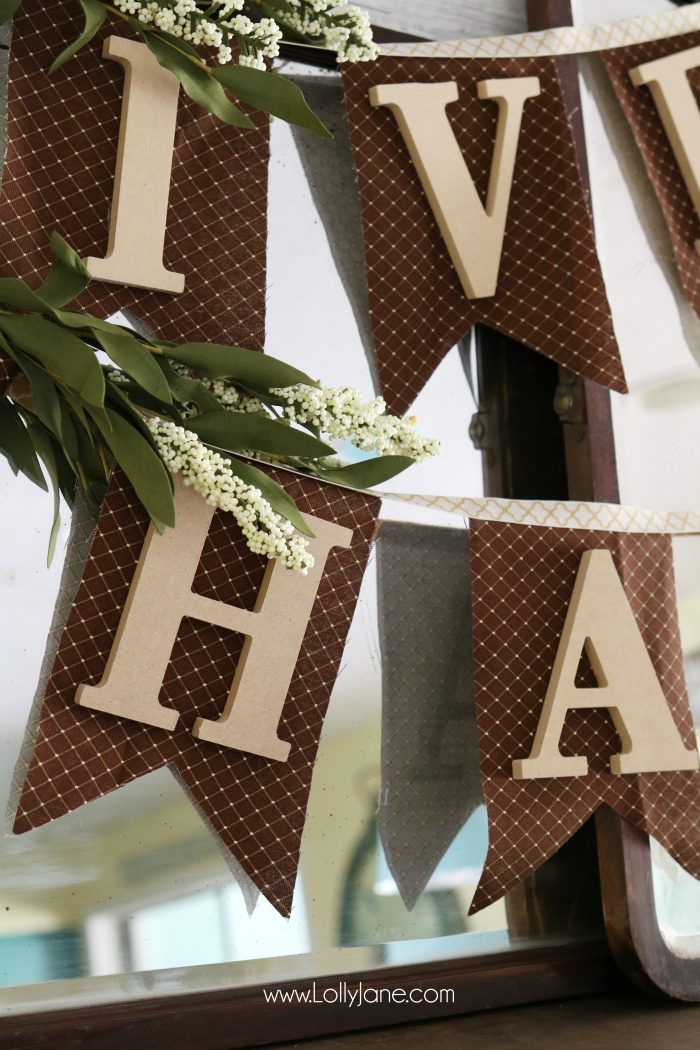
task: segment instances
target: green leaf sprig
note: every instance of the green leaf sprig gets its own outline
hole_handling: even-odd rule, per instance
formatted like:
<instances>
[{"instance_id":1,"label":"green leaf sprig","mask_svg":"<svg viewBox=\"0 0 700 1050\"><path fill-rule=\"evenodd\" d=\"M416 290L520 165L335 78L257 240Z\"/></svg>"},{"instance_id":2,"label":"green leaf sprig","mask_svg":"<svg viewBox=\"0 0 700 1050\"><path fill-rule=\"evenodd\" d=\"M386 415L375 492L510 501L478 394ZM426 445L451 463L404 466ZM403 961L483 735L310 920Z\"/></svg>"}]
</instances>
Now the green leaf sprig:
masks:
<instances>
[{"instance_id":1,"label":"green leaf sprig","mask_svg":"<svg viewBox=\"0 0 700 1050\"><path fill-rule=\"evenodd\" d=\"M186 95L204 110L230 126L251 129L256 126L250 118L232 99L328 138L333 136L308 106L300 88L288 79L267 69L244 64L209 65L189 43L152 23L145 22L105 0L78 0L84 15L84 27L77 39L69 44L53 61L48 73L54 74L94 38L109 16L120 20L144 41L159 63L177 77ZM255 31L256 24L246 20L251 26L250 33L234 34L221 22L227 40L230 32L233 44L241 49L244 59L256 56L261 45ZM22 0L0 0L0 25L14 16L21 6ZM209 3L197 8L192 17L216 19L219 3ZM166 9L173 6L166 1L161 5ZM270 53L277 54L277 47L273 45ZM274 32L280 32L274 22Z\"/></svg>"},{"instance_id":2,"label":"green leaf sprig","mask_svg":"<svg viewBox=\"0 0 700 1050\"><path fill-rule=\"evenodd\" d=\"M0 354L15 363L17 374L0 403L0 449L15 474L22 473L35 484L54 492L53 550L58 520L59 494L71 505L78 485L95 511L100 507L114 463L121 467L158 530L175 524L173 480L160 455L148 420L164 419L195 434L210 449L272 460L347 486L365 488L394 476L414 461L408 456L388 455L339 468L334 447L324 442L312 423L292 425L281 410L280 390L303 387L321 389L314 379L287 363L242 347L195 342L179 344L147 339L131 329L65 307L90 283L90 275L78 255L55 233L50 242L55 258L44 282L34 291L18 278L0 278ZM238 478L261 489L274 511L302 531L309 531L289 494L278 484L250 464L233 459L230 464ZM234 410L212 392L218 385L245 408Z\"/></svg>"}]
</instances>

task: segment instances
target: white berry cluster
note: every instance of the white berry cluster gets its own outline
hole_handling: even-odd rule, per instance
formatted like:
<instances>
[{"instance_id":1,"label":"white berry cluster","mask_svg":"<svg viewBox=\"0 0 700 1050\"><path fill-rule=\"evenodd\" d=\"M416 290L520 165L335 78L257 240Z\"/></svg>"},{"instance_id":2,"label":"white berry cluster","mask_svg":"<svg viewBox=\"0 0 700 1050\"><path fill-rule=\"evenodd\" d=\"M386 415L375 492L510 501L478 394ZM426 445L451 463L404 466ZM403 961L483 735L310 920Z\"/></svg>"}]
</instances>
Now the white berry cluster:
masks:
<instances>
[{"instance_id":1,"label":"white berry cluster","mask_svg":"<svg viewBox=\"0 0 700 1050\"><path fill-rule=\"evenodd\" d=\"M333 388L322 385L318 388L302 384L274 390L273 393L286 400L285 417L292 422L317 427L321 432L337 439L348 439L357 447L365 451L375 451L381 455L407 455L418 462L438 455L441 447L436 440L423 437L417 430L415 417L403 419L387 414L385 400L380 397L363 403L359 390L349 387Z\"/></svg>"},{"instance_id":2,"label":"white berry cluster","mask_svg":"<svg viewBox=\"0 0 700 1050\"><path fill-rule=\"evenodd\" d=\"M250 549L269 558L279 558L286 567L306 576L314 561L306 540L296 533L292 525L274 511L259 489L242 481L235 473L235 464L204 445L197 435L172 422L150 417L147 422L160 455L170 473L180 473L185 484L194 487L213 507L232 513L242 530Z\"/></svg>"},{"instance_id":3,"label":"white berry cluster","mask_svg":"<svg viewBox=\"0 0 700 1050\"><path fill-rule=\"evenodd\" d=\"M113 0L113 6L123 13L136 17L141 23L166 32L194 46L207 46L216 49L218 62L223 65L228 63L233 59L232 39L239 45L239 63L265 70L265 59L278 56L282 31L273 19L265 18L255 21L240 13L244 5L244 0L217 0L203 5L195 0L160 0L153 2L146 0Z\"/></svg>"},{"instance_id":4,"label":"white berry cluster","mask_svg":"<svg viewBox=\"0 0 700 1050\"><path fill-rule=\"evenodd\" d=\"M336 51L339 62L351 62L370 61L377 58L379 50L373 40L369 15L363 9L334 0L289 0L284 9L277 8L274 0L270 0L269 5L280 22L303 36L318 42L329 49Z\"/></svg>"},{"instance_id":5,"label":"white berry cluster","mask_svg":"<svg viewBox=\"0 0 700 1050\"><path fill-rule=\"evenodd\" d=\"M113 7L125 14L135 17L142 23L182 39L193 46L206 46L216 49L218 62L223 65L231 62L234 56L232 41L238 43L238 63L262 70L266 68L265 59L277 57L283 33L282 25L337 52L339 61L367 61L377 57L378 49L373 42L369 16L365 11L352 5L344 5L336 0L289 0L281 7L273 0L267 6L274 11L275 18L264 17L254 21L242 12L245 0L216 0L206 3L201 0L112 0Z\"/></svg>"}]
</instances>

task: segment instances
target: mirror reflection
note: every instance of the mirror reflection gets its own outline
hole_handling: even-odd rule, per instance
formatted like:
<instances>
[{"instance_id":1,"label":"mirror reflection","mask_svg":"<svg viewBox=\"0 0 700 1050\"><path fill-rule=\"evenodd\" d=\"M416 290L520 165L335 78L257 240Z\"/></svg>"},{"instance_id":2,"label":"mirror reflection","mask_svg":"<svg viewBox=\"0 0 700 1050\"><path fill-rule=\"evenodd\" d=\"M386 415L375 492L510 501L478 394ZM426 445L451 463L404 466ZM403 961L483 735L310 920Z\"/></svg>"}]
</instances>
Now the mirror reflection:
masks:
<instances>
[{"instance_id":1,"label":"mirror reflection","mask_svg":"<svg viewBox=\"0 0 700 1050\"><path fill-rule=\"evenodd\" d=\"M374 559L366 575L340 675L334 691L315 772L292 920L284 921L268 903L238 885L205 825L168 769L153 773L36 832L0 840L0 982L5 988L75 978L288 957L306 958L306 972L314 973L314 955L335 948L366 949L365 963L411 959L410 943L418 940L473 932L474 951L507 943L505 905L501 902L475 918L466 917L487 844L486 820L476 779L469 820L455 828L455 837L413 909L405 908L382 851L378 826L383 675L379 640L377 563ZM316 151L281 122L273 123L270 198L267 349L331 383L356 384L368 398L374 394L365 312L359 210L346 202L338 208L338 184L354 189L338 76L296 69L336 133L333 157L324 168ZM0 475L0 536L3 627L0 645L5 678L2 786L12 810L12 771L20 751L58 590L69 524L66 512L57 560L49 571L45 567L49 509L41 495L5 470ZM422 431L442 440L444 456L415 469L395 486L421 492L480 493L482 465L467 436L472 403L462 361L455 347L415 404ZM384 516L415 519L434 532L441 516L387 503Z\"/></svg>"}]
</instances>

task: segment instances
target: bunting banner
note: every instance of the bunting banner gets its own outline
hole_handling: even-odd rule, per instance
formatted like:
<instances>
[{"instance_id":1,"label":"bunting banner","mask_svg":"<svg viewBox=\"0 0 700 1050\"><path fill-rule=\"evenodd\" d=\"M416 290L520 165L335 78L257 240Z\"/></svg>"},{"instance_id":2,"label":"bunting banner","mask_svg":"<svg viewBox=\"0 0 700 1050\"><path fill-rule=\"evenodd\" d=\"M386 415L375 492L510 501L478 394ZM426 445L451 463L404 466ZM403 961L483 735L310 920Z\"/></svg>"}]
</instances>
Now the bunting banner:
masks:
<instances>
[{"instance_id":1,"label":"bunting banner","mask_svg":"<svg viewBox=\"0 0 700 1050\"><path fill-rule=\"evenodd\" d=\"M700 88L700 31L603 53L603 58L613 87L634 135L669 231L680 279L686 295L696 313L700 314L700 113L698 106Z\"/></svg>"},{"instance_id":2,"label":"bunting banner","mask_svg":"<svg viewBox=\"0 0 700 1050\"><path fill-rule=\"evenodd\" d=\"M66 612L49 642L47 664L15 779L14 833L27 832L164 765L169 765L223 845L235 874L241 872L284 916L291 907L309 791L321 730L374 537L381 499L434 507L448 515L470 514L468 530L382 522L378 548L379 622L383 680L382 759L379 829L390 871L407 908L415 905L453 838L483 799L489 818L489 851L471 911L497 900L557 851L597 807L605 802L660 841L689 872L700 876L700 771L683 671L672 561L673 534L700 535L699 515L602 504L370 495L265 466L270 478L283 483L314 530L315 570L304 578L250 551L232 516L211 510L196 492L176 483L177 526L160 538L121 472L114 476L94 533L86 535L83 559L66 561L71 584Z\"/></svg>"},{"instance_id":3,"label":"bunting banner","mask_svg":"<svg viewBox=\"0 0 700 1050\"><path fill-rule=\"evenodd\" d=\"M381 390L394 412L406 412L446 353L477 321L492 327L591 380L620 391L627 389L582 186L556 62L561 56L601 52L618 98L639 146L672 238L681 284L696 312L700 312L700 172L698 91L700 83L700 4L676 10L597 26L576 26L506 37L386 44L377 63L349 65L344 72L346 103L362 205L371 327Z\"/></svg>"},{"instance_id":4,"label":"bunting banner","mask_svg":"<svg viewBox=\"0 0 700 1050\"><path fill-rule=\"evenodd\" d=\"M0 447L14 471L53 489L70 503L77 479L99 518L73 540L41 681L15 780L13 831L28 832L165 765L174 770L232 864L283 916L290 914L311 781L323 723L385 499L460 516L450 529L383 523L378 555L383 701L379 829L390 870L406 906L415 905L456 833L484 799L489 819L489 850L471 911L493 903L543 863L604 803L657 838L685 869L700 878L700 766L683 670L672 561L672 536L700 534L700 515L580 502L398 495L364 491L438 449L402 419L386 419L379 400L362 406L351 388L333 390L263 351L269 119L251 108L253 127L241 130L216 119L218 76L207 67L208 112L183 96L167 62L158 65L159 29L148 29L148 46L102 31L48 81L50 61L82 28L74 5L25 0L16 14L9 72L7 148L0 199L0 235L10 277L1 279ZM362 213L369 314L379 379L390 410L403 416L448 351L477 323L488 325L591 381L624 393L626 386L563 89L559 55L601 50L670 227L684 288L699 313L700 117L700 4L666 16L494 40L396 45L375 60L345 66L343 82ZM339 135L325 187L311 189L321 213L342 202L342 220L357 212L337 190L348 185L348 141ZM275 107L304 130L328 131L285 80L275 77ZM323 435L381 453L343 465ZM339 223L330 239L346 284L357 245L343 246ZM164 246L141 231L157 210ZM356 283L351 298L356 317L365 315L365 289ZM184 87L203 64L184 51ZM319 169L315 147L299 151L307 172ZM41 286L51 231L56 262ZM124 310L134 331L102 320ZM154 167L143 158L157 147L167 163ZM421 645L427 623L440 644ZM131 224L127 255L118 222ZM102 368L100 347L115 366Z\"/></svg>"},{"instance_id":5,"label":"bunting banner","mask_svg":"<svg viewBox=\"0 0 700 1050\"><path fill-rule=\"evenodd\" d=\"M283 916L290 913L311 778L323 722L368 557L380 503L377 497L286 475L287 490L314 524L316 568L305 578L249 550L232 514L212 511L196 491L179 487L177 527L159 538L124 475L116 473L104 503L75 595L31 726L32 740L17 774L18 797L13 832L23 834L167 764L171 767L233 861ZM277 709L269 712L270 731L264 732L265 706L276 698ZM248 705L252 713L241 723L241 712ZM235 697L238 718L229 715ZM158 660L156 638L164 645Z\"/></svg>"},{"instance_id":6,"label":"bunting banner","mask_svg":"<svg viewBox=\"0 0 700 1050\"><path fill-rule=\"evenodd\" d=\"M109 254L108 238L120 140L120 127L126 75L123 63L102 56L109 29L104 29L65 66L51 76L48 71L59 52L81 33L82 15L80 4L24 0L13 22L7 97L7 146L0 197L0 243L5 269L35 287L50 262L49 237L58 231L83 258L101 258ZM269 124L266 115L250 111L258 130L235 128L224 124L183 96L178 102L170 185L164 183L167 218L163 258L168 271L183 273L185 289L175 294L95 280L77 300L77 307L103 318L125 309L165 340L184 340L197 331L202 339L263 350L264 332ZM16 369L0 353L0 393ZM155 173L146 167L141 173L141 193Z\"/></svg>"},{"instance_id":7,"label":"bunting banner","mask_svg":"<svg viewBox=\"0 0 700 1050\"><path fill-rule=\"evenodd\" d=\"M676 606L671 536L656 533L632 534L471 521L470 531L474 680L483 788L489 820L489 851L471 909L475 913L503 895L554 853L603 802L657 839L688 872L700 878L700 776L696 743L685 682ZM581 571L592 554L603 559L599 576Z\"/></svg>"},{"instance_id":8,"label":"bunting banner","mask_svg":"<svg viewBox=\"0 0 700 1050\"><path fill-rule=\"evenodd\" d=\"M362 204L370 314L381 390L391 411L405 413L449 349L480 321L595 382L625 392L626 385L595 245L591 218L582 188L575 149L555 59L545 58L481 59L477 60L381 57L376 63L351 66L344 73L346 103Z\"/></svg>"},{"instance_id":9,"label":"bunting banner","mask_svg":"<svg viewBox=\"0 0 700 1050\"><path fill-rule=\"evenodd\" d=\"M493 507L480 519L470 519L468 529L450 530L390 522L383 524L379 538L380 636L384 682L379 828L389 867L406 907L413 908L457 832L483 799L490 827L488 853L471 906L472 914L500 899L554 854L603 803L657 839L688 872L700 878L700 776L696 741L685 681L676 606L671 532L644 530L644 513L621 507L628 522L636 516L637 531L602 529L594 505L568 504L570 524L541 525L527 504L511 500L509 520L494 520ZM478 750L482 784L473 780ZM590 527L579 524L586 513Z\"/></svg>"}]
</instances>

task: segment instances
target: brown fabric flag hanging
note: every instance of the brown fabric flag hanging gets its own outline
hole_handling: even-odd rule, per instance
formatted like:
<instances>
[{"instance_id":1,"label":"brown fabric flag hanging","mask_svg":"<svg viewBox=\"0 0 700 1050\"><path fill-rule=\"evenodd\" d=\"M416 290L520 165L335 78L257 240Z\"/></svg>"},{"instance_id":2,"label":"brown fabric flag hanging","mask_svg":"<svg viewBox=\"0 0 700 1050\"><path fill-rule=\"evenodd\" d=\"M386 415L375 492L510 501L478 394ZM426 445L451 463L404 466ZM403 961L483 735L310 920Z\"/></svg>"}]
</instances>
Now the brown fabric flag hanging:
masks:
<instances>
[{"instance_id":1,"label":"brown fabric flag hanging","mask_svg":"<svg viewBox=\"0 0 700 1050\"><path fill-rule=\"evenodd\" d=\"M0 196L0 244L3 261L2 275L20 277L36 288L50 263L49 238L57 230L82 257L105 255L114 180L125 71L117 63L102 58L102 43L109 34L130 35L129 28L109 21L95 39L51 78L47 72L54 58L82 31L81 5L57 0L25 0L13 22L8 95L8 145ZM173 165L164 258L167 268L185 273L185 292L174 295L95 281L77 300L77 307L104 318L120 309L128 309L166 340L195 339L238 344L262 351L264 338L268 145L268 117L251 112L256 130L234 129L203 111L181 93ZM0 394L11 372L0 360Z\"/></svg>"},{"instance_id":2,"label":"brown fabric flag hanging","mask_svg":"<svg viewBox=\"0 0 700 1050\"><path fill-rule=\"evenodd\" d=\"M196 718L217 719L222 713L242 650L244 635L187 617L182 620L160 694L161 704L180 713L179 723L172 732L75 704L77 686L101 682L150 522L122 473L114 475L99 519L80 584L59 643L43 697L33 753L19 797L13 831L28 832L166 764L173 769L227 851L272 904L285 916L290 912L312 774L322 726L357 599L373 536L380 503L379 498L270 469L267 473L283 484L302 511L352 530L351 547L330 549L279 723L279 739L292 743L288 761L274 761L195 738L191 731ZM232 514L215 513L192 587L193 593L251 611L256 603L267 563L263 557L249 551Z\"/></svg>"},{"instance_id":3,"label":"brown fabric flag hanging","mask_svg":"<svg viewBox=\"0 0 700 1050\"><path fill-rule=\"evenodd\" d=\"M495 328L589 379L623 392L627 390L590 221L555 60L547 58L457 59L384 57L373 63L350 65L344 72L346 102L362 203L371 319L382 391L392 412L405 413L451 346L478 321ZM525 101L495 296L467 299L394 116L385 105L371 106L369 89L383 84L457 82L459 99L446 107L449 121L481 200L485 201L491 172L498 117L497 103L477 97L477 83L492 78L538 77L540 94Z\"/></svg>"},{"instance_id":4,"label":"brown fabric flag hanging","mask_svg":"<svg viewBox=\"0 0 700 1050\"><path fill-rule=\"evenodd\" d=\"M512 761L529 757L583 552L607 548L611 555L684 747L695 748L695 739L685 683L676 606L671 539L670 535L617 533L472 521L470 525L475 689L483 787L489 821L489 851L471 910L476 912L502 896L555 853L603 802L656 838L686 870L700 878L700 771L687 771L618 775L610 772L609 759L621 749L609 712L605 708L569 710L558 747L564 756L586 756L588 774L516 781L512 774ZM596 686L592 670L581 663L576 686Z\"/></svg>"},{"instance_id":5,"label":"brown fabric flag hanging","mask_svg":"<svg viewBox=\"0 0 700 1050\"><path fill-rule=\"evenodd\" d=\"M695 246L700 234L700 221L667 132L664 128L652 94L652 85L641 83L636 87L630 76L631 71L642 65L685 52L700 45L700 31L679 36L603 52L603 58L613 87L633 133L668 227L683 289L695 311L700 315L700 257ZM682 74L696 100L700 100L700 64ZM690 139L696 134L696 129L689 125L683 129Z\"/></svg>"}]
</instances>

